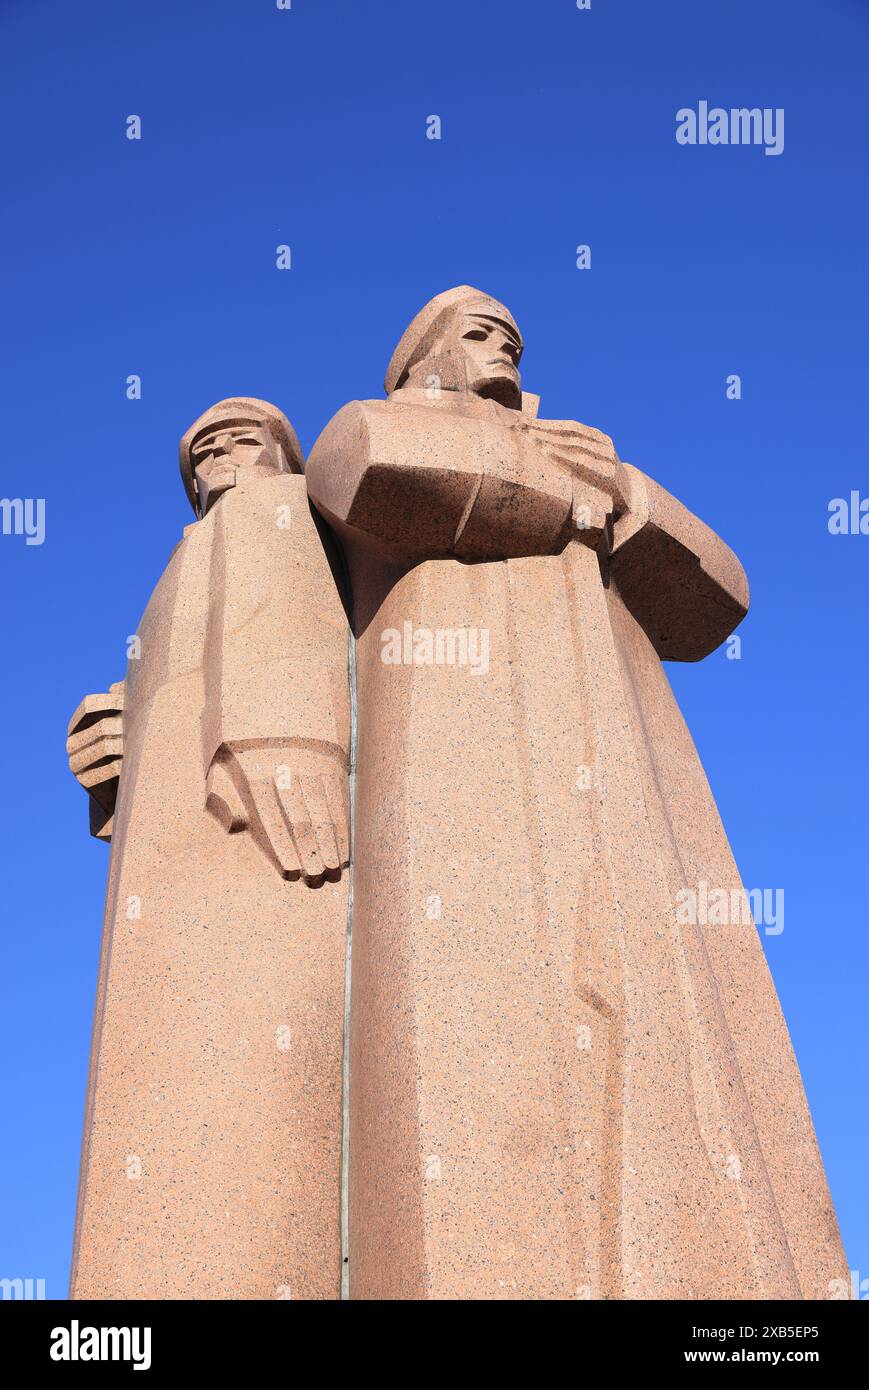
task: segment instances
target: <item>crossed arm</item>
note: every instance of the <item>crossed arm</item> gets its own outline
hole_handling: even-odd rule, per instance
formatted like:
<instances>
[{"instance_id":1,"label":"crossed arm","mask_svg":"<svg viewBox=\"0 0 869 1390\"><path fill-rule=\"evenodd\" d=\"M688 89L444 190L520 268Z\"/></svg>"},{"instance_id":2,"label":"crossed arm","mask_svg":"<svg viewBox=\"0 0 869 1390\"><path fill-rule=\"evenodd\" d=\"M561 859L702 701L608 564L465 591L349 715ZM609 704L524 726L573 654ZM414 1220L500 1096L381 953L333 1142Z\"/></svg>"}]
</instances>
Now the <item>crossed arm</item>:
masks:
<instances>
[{"instance_id":1,"label":"crossed arm","mask_svg":"<svg viewBox=\"0 0 869 1390\"><path fill-rule=\"evenodd\" d=\"M488 408L425 404L418 393L398 392L387 401L352 402L336 415L314 446L305 471L312 500L346 541L406 567L427 559L450 557L479 560L557 553L573 539L597 549L626 606L646 632L661 659L695 661L713 651L741 621L748 609L748 585L742 567L730 548L684 506L640 470L621 462L608 435L573 421L542 420L488 404Z\"/></svg>"}]
</instances>

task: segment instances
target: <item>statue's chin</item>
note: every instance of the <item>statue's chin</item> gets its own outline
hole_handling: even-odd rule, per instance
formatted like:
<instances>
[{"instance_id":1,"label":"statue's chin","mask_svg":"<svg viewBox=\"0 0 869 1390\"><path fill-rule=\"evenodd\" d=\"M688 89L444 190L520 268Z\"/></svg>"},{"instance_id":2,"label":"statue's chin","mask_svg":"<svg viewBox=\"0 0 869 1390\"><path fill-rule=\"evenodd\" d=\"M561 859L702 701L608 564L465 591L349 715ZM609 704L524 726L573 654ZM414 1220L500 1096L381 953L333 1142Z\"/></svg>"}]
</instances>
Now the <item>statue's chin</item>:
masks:
<instances>
[{"instance_id":1,"label":"statue's chin","mask_svg":"<svg viewBox=\"0 0 869 1390\"><path fill-rule=\"evenodd\" d=\"M485 382L477 389L477 394L486 399L492 399L506 408L515 409L521 408L521 389L516 380L509 376L495 378Z\"/></svg>"},{"instance_id":2,"label":"statue's chin","mask_svg":"<svg viewBox=\"0 0 869 1390\"><path fill-rule=\"evenodd\" d=\"M208 488L206 496L202 501L203 515L205 515L222 496L236 485L236 477L234 473L231 478L225 478Z\"/></svg>"}]
</instances>

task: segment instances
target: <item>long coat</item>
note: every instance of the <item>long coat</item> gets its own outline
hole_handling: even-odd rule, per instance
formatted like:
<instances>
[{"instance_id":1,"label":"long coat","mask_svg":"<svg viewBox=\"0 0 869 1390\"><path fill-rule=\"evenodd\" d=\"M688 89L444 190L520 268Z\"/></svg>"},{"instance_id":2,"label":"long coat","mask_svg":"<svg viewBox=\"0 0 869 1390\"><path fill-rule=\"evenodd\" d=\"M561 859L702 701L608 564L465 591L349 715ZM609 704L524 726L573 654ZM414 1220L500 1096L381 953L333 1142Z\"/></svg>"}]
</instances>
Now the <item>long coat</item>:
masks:
<instances>
[{"instance_id":1,"label":"long coat","mask_svg":"<svg viewBox=\"0 0 869 1390\"><path fill-rule=\"evenodd\" d=\"M346 779L349 746L348 627L300 474L240 484L185 533L147 606L126 678L123 763L115 818L85 1130L72 1288L79 1298L338 1298L341 1285L340 1212L341 1098L347 875L314 887L283 877L246 832L229 834L206 808L206 773L223 744L275 747L277 762L291 764L292 746L318 746Z\"/></svg>"},{"instance_id":2,"label":"long coat","mask_svg":"<svg viewBox=\"0 0 869 1390\"><path fill-rule=\"evenodd\" d=\"M741 916L733 925L682 924L676 908L686 889L739 889L739 878L702 766L669 688L661 658L698 659L723 641L747 609L747 584L734 554L671 496L617 459L607 437L567 422L535 421L530 397L521 414L470 396L405 389L384 401L351 402L328 425L307 461L308 491L345 546L354 590L358 706L358 744L350 1067L350 1245L352 1297L381 1298L824 1298L846 1265L797 1065L755 927Z\"/></svg>"}]
</instances>

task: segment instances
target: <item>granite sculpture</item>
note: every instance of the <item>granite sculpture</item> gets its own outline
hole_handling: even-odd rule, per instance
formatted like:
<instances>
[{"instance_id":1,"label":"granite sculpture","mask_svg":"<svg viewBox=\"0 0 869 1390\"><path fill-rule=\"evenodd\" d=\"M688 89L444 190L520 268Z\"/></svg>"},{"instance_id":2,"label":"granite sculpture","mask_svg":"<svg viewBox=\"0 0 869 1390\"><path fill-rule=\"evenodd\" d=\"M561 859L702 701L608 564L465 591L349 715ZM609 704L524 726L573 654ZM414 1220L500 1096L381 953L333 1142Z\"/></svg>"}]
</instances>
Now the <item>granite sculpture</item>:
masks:
<instances>
[{"instance_id":1,"label":"granite sculpture","mask_svg":"<svg viewBox=\"0 0 869 1390\"><path fill-rule=\"evenodd\" d=\"M339 1297L341 1273L339 1173L345 1135L348 1214L343 1241L353 1299L607 1299L824 1298L848 1270L793 1049L713 796L661 663L702 660L730 635L748 610L748 581L729 546L651 478L619 458L610 436L574 421L540 418L538 397L521 389L522 333L508 308L467 285L431 299L404 332L387 370L385 399L350 401L322 431L305 465L287 420L265 402L226 401L199 419L182 441L182 475L197 517L169 564L139 630L143 650L122 685L81 705L70 729L71 764L91 797L94 833L113 839L106 930L85 1140L74 1289L86 1297ZM734 920L686 922L677 905L704 883L738 906ZM348 1084L341 1086L348 878L352 880ZM351 864L346 806L351 755L356 771ZM128 1154L141 1157L140 1177L124 1176ZM351 738L350 686L359 705Z\"/></svg>"}]
</instances>

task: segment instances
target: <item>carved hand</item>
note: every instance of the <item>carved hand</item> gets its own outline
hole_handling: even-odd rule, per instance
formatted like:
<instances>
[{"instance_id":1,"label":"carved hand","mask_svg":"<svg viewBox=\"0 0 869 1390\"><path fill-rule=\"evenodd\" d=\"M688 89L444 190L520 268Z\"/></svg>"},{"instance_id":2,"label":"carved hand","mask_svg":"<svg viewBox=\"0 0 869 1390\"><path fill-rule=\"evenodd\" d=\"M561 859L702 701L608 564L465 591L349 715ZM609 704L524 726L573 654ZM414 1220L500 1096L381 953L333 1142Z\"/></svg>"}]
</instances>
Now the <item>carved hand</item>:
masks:
<instances>
[{"instance_id":1,"label":"carved hand","mask_svg":"<svg viewBox=\"0 0 869 1390\"><path fill-rule=\"evenodd\" d=\"M630 484L624 466L618 457L611 438L602 432L574 421L544 420L535 419L526 428L538 448L547 456L570 473L574 481L574 524L579 529L590 528L599 531L607 515L623 516L628 509Z\"/></svg>"},{"instance_id":2,"label":"carved hand","mask_svg":"<svg viewBox=\"0 0 869 1390\"><path fill-rule=\"evenodd\" d=\"M275 863L284 878L303 877L310 886L326 876L339 877L341 868L349 864L348 810L346 776L334 757L327 753L281 744L254 747L223 745L208 773L206 805L229 833L247 828L267 856Z\"/></svg>"},{"instance_id":3,"label":"carved hand","mask_svg":"<svg viewBox=\"0 0 869 1390\"><path fill-rule=\"evenodd\" d=\"M310 452L305 476L312 502L349 545L363 546L396 565L444 556L480 560L560 553L571 534L596 549L627 506L625 470L608 435L574 421L543 420L473 397L473 408L459 398L455 408L422 403L415 392L399 390L385 402L351 402L335 416Z\"/></svg>"},{"instance_id":4,"label":"carved hand","mask_svg":"<svg viewBox=\"0 0 869 1390\"><path fill-rule=\"evenodd\" d=\"M123 755L123 727L124 685L122 681L113 684L108 692L85 696L77 708L68 726L67 751L70 768L82 787L89 793L91 804L91 833L105 841L111 838L113 814Z\"/></svg>"}]
</instances>

